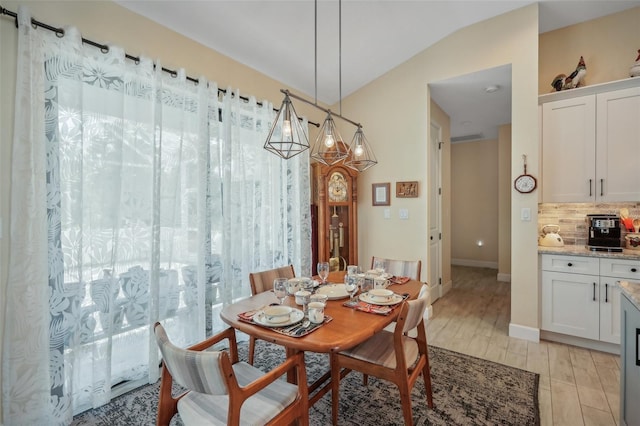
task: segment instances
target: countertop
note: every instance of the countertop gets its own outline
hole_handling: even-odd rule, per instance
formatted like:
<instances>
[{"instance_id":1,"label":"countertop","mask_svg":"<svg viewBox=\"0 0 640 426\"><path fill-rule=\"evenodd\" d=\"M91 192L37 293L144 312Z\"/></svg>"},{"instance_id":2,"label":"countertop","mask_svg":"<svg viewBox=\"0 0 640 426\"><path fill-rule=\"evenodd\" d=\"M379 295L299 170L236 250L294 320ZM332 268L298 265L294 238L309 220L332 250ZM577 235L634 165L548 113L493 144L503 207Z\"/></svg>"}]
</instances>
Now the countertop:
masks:
<instances>
[{"instance_id":1,"label":"countertop","mask_svg":"<svg viewBox=\"0 0 640 426\"><path fill-rule=\"evenodd\" d=\"M622 291L630 300L635 306L640 311L640 283L637 283L625 281L620 281L618 284Z\"/></svg>"},{"instance_id":2,"label":"countertop","mask_svg":"<svg viewBox=\"0 0 640 426\"><path fill-rule=\"evenodd\" d=\"M566 245L562 247L548 247L538 246L538 254L560 254L578 256L606 258L613 258L635 260L640 260L640 250L633 250L625 249L621 252L591 251L586 246L570 245Z\"/></svg>"}]
</instances>

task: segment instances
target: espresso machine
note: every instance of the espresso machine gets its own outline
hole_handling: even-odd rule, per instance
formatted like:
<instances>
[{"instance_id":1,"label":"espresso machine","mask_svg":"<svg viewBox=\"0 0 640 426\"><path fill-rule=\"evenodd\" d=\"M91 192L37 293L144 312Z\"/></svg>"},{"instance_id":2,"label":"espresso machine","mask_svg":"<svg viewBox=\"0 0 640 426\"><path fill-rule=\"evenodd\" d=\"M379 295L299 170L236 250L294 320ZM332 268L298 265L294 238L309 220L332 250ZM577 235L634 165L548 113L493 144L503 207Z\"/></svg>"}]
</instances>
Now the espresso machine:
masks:
<instances>
[{"instance_id":1,"label":"espresso machine","mask_svg":"<svg viewBox=\"0 0 640 426\"><path fill-rule=\"evenodd\" d=\"M587 248L592 251L622 252L623 249L621 236L620 219L618 215L612 214L587 214L587 223L589 228L588 243Z\"/></svg>"}]
</instances>

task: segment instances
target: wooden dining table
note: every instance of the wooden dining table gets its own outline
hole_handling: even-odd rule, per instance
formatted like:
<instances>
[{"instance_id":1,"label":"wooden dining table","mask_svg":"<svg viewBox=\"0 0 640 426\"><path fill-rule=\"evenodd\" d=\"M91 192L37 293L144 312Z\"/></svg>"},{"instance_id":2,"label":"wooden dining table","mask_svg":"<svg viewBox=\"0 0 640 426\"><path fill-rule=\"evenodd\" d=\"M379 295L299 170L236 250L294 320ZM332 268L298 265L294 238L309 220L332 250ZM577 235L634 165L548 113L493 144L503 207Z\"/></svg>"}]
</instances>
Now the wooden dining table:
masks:
<instances>
[{"instance_id":1,"label":"wooden dining table","mask_svg":"<svg viewBox=\"0 0 640 426\"><path fill-rule=\"evenodd\" d=\"M325 309L325 315L331 317L331 321L325 323L310 333L301 337L297 337L281 334L273 330L239 318L239 314L262 308L278 301L273 291L267 291L236 302L223 308L220 314L222 320L233 328L262 340L276 344L284 347L288 356L304 351L323 353L339 352L357 345L380 331L395 320L399 312L398 308L393 309L389 314L384 315L361 311L344 305L348 299L328 300ZM330 377L330 370L309 386L310 407L330 390L330 383L326 383ZM415 280L410 280L403 284L391 284L388 289L402 295L407 294L409 299L417 298L423 283ZM344 271L331 272L328 279L328 283L344 283ZM293 307L300 308L296 304L293 296L288 296L283 304ZM291 376L287 378L292 381L295 377Z\"/></svg>"}]
</instances>

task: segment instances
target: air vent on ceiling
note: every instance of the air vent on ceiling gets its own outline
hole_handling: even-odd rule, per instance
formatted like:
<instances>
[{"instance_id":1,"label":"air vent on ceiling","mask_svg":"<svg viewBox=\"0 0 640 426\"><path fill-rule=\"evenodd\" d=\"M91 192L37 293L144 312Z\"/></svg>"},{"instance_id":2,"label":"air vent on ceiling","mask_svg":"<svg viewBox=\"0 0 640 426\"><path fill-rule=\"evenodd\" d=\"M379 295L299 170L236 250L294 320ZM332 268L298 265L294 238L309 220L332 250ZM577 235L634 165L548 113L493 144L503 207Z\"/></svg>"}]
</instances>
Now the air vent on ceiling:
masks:
<instances>
[{"instance_id":1,"label":"air vent on ceiling","mask_svg":"<svg viewBox=\"0 0 640 426\"><path fill-rule=\"evenodd\" d=\"M451 143L463 142L482 139L484 138L484 135L481 133L477 134L474 134L456 137L452 137L451 139Z\"/></svg>"}]
</instances>

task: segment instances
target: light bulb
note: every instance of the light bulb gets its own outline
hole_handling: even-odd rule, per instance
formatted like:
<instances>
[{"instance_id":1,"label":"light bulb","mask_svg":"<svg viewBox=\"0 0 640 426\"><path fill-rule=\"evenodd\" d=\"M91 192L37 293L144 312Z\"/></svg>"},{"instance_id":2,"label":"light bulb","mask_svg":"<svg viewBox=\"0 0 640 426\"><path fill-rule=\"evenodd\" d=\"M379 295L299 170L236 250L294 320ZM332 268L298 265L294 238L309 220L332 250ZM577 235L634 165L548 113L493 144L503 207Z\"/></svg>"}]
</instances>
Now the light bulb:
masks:
<instances>
[{"instance_id":1,"label":"light bulb","mask_svg":"<svg viewBox=\"0 0 640 426\"><path fill-rule=\"evenodd\" d=\"M292 132L291 123L290 121L285 119L283 122L282 130L283 136L284 141L290 141L291 139Z\"/></svg>"},{"instance_id":2,"label":"light bulb","mask_svg":"<svg viewBox=\"0 0 640 426\"><path fill-rule=\"evenodd\" d=\"M359 157L360 156L364 153L364 150L361 144L357 144L354 150L354 152L355 156Z\"/></svg>"},{"instance_id":3,"label":"light bulb","mask_svg":"<svg viewBox=\"0 0 640 426\"><path fill-rule=\"evenodd\" d=\"M331 133L327 133L325 136L324 141L325 146L328 148L330 148L334 146L335 142L333 135Z\"/></svg>"}]
</instances>

